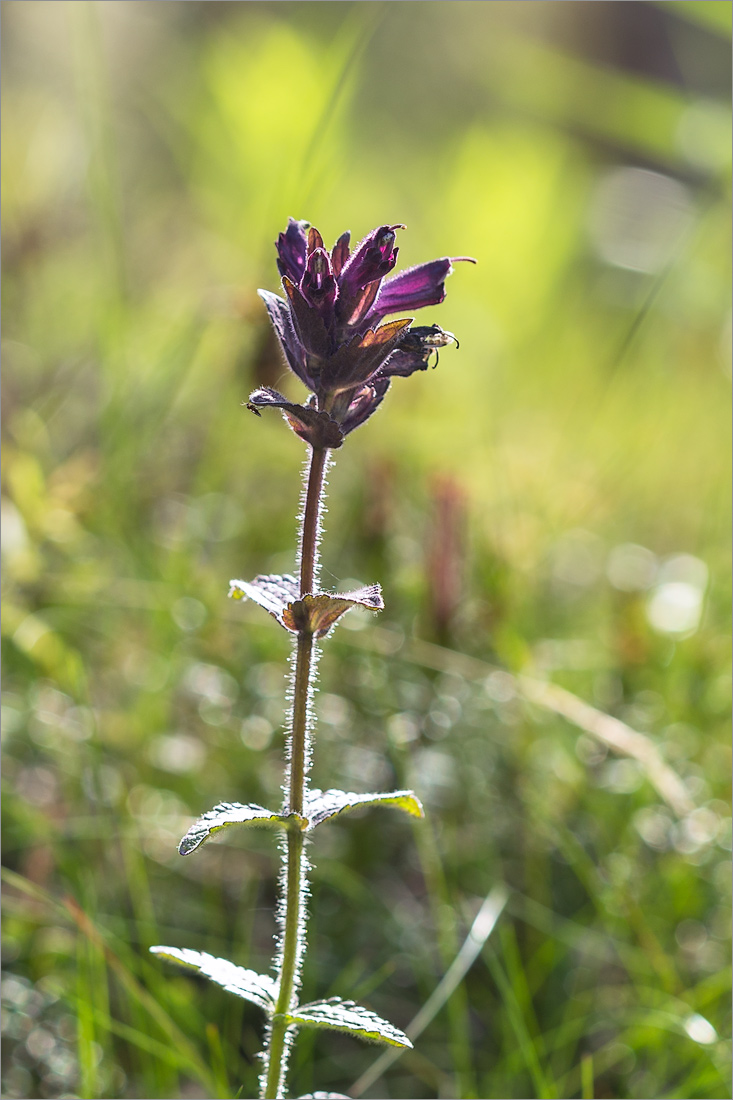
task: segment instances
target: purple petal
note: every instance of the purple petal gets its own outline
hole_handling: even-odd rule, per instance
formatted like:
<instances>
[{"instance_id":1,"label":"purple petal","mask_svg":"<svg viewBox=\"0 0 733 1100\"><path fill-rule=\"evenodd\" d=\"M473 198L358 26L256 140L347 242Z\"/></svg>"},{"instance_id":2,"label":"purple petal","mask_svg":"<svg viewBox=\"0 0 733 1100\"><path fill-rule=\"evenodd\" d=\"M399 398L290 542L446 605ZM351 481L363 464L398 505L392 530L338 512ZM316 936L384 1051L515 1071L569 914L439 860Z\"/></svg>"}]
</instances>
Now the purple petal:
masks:
<instances>
[{"instance_id":1,"label":"purple petal","mask_svg":"<svg viewBox=\"0 0 733 1100\"><path fill-rule=\"evenodd\" d=\"M297 336L304 347L306 354L321 358L326 357L329 353L331 345L326 327L317 309L312 306L305 298L298 287L294 286L288 278L284 276L283 285L289 299L291 310L291 315Z\"/></svg>"},{"instance_id":2,"label":"purple petal","mask_svg":"<svg viewBox=\"0 0 733 1100\"><path fill-rule=\"evenodd\" d=\"M369 321L397 312L412 311L426 306L440 304L445 298L444 280L453 272L452 264L459 261L476 262L468 257L446 257L409 268L384 282L381 286L379 296L369 315Z\"/></svg>"},{"instance_id":3,"label":"purple petal","mask_svg":"<svg viewBox=\"0 0 733 1100\"><path fill-rule=\"evenodd\" d=\"M382 278L394 268L399 250L394 247L395 237L395 229L403 227L396 225L385 225L376 229L361 241L357 248L344 265L339 278L339 291L342 300L339 307L339 313L341 321L347 321L361 292L369 283Z\"/></svg>"},{"instance_id":4,"label":"purple petal","mask_svg":"<svg viewBox=\"0 0 733 1100\"><path fill-rule=\"evenodd\" d=\"M317 310L327 327L330 327L333 316L333 308L338 293L336 282L332 271L330 258L326 250L319 246L309 253L304 273L300 285L300 290L303 296L310 305ZM311 235L315 232L311 229Z\"/></svg>"},{"instance_id":5,"label":"purple petal","mask_svg":"<svg viewBox=\"0 0 733 1100\"><path fill-rule=\"evenodd\" d=\"M314 390L315 386L307 371L305 351L296 333L287 302L279 296L262 289L257 292L266 306L269 317L289 365L292 370L309 389Z\"/></svg>"},{"instance_id":6,"label":"purple petal","mask_svg":"<svg viewBox=\"0 0 733 1100\"><path fill-rule=\"evenodd\" d=\"M324 245L323 239L320 233L314 226L310 226L308 231L307 240L307 256L309 256L317 249L322 249Z\"/></svg>"},{"instance_id":7,"label":"purple petal","mask_svg":"<svg viewBox=\"0 0 733 1100\"><path fill-rule=\"evenodd\" d=\"M345 436L364 423L378 408L385 396L390 385L390 380L386 378L379 378L358 391L349 407L341 425L342 432Z\"/></svg>"},{"instance_id":8,"label":"purple petal","mask_svg":"<svg viewBox=\"0 0 733 1100\"><path fill-rule=\"evenodd\" d=\"M341 275L342 270L349 258L350 252L349 246L350 238L350 232L346 230L339 238L332 251L332 262L334 273L337 278Z\"/></svg>"},{"instance_id":9,"label":"purple petal","mask_svg":"<svg viewBox=\"0 0 733 1100\"><path fill-rule=\"evenodd\" d=\"M305 267L307 247L306 229L309 223L289 218L286 232L280 234L276 243L279 258L278 267L281 277L286 276L297 285L300 283Z\"/></svg>"},{"instance_id":10,"label":"purple petal","mask_svg":"<svg viewBox=\"0 0 733 1100\"><path fill-rule=\"evenodd\" d=\"M369 284L360 292L356 296L353 300L350 315L344 318L350 328L358 328L361 322L365 320L368 316L372 306L379 292L380 285L380 281L376 280ZM370 326L367 324L361 327L365 329Z\"/></svg>"},{"instance_id":11,"label":"purple petal","mask_svg":"<svg viewBox=\"0 0 733 1100\"><path fill-rule=\"evenodd\" d=\"M427 370L428 362L423 352L409 351L398 348L384 365L380 367L378 374L380 378L397 377L408 377L415 372Z\"/></svg>"}]
</instances>

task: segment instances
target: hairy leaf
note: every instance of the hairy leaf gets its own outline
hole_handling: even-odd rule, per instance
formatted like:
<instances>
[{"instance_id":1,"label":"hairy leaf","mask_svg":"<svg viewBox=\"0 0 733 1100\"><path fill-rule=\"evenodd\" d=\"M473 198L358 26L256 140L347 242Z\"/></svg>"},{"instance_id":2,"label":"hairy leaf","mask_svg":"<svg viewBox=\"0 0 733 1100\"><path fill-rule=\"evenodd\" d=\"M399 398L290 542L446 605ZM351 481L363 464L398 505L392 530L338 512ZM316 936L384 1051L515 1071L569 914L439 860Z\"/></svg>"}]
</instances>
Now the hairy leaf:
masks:
<instances>
[{"instance_id":1,"label":"hairy leaf","mask_svg":"<svg viewBox=\"0 0 733 1100\"><path fill-rule=\"evenodd\" d=\"M341 594L318 593L306 596L290 605L284 610L282 620L286 628L296 632L305 629L319 638L327 634L343 614L355 606L361 606L375 611L382 610L384 605L379 584L374 584L355 591Z\"/></svg>"},{"instance_id":2,"label":"hairy leaf","mask_svg":"<svg viewBox=\"0 0 733 1100\"><path fill-rule=\"evenodd\" d=\"M300 599L300 583L294 575L260 575L250 582L239 580L231 580L229 594L233 599L251 598L277 619L281 626L293 633L308 632L319 638L328 633L342 615L353 607L360 606L376 611L384 608L380 586L376 584L364 587L358 590L341 594L319 593L307 594Z\"/></svg>"},{"instance_id":3,"label":"hairy leaf","mask_svg":"<svg viewBox=\"0 0 733 1100\"><path fill-rule=\"evenodd\" d=\"M149 949L154 955L168 959L197 972L218 984L228 991L263 1008L268 1014L272 1014L275 1006L276 982L272 977L236 965L227 960L202 952L165 946L154 946Z\"/></svg>"},{"instance_id":4,"label":"hairy leaf","mask_svg":"<svg viewBox=\"0 0 733 1100\"><path fill-rule=\"evenodd\" d=\"M327 791L313 790L306 795L304 810L308 820L308 831L335 816L364 806L383 805L394 806L415 817L424 817L422 803L412 791L406 790L381 793L359 794L333 789Z\"/></svg>"},{"instance_id":5,"label":"hairy leaf","mask_svg":"<svg viewBox=\"0 0 733 1100\"><path fill-rule=\"evenodd\" d=\"M327 1092L319 1091L317 1092L303 1095L297 1098L297 1100L350 1100L350 1098L344 1094L340 1094L332 1092Z\"/></svg>"},{"instance_id":6,"label":"hairy leaf","mask_svg":"<svg viewBox=\"0 0 733 1100\"><path fill-rule=\"evenodd\" d=\"M352 1001L343 1001L338 998L332 998L302 1006L287 1015L288 1022L294 1025L337 1030L352 1033L368 1041L382 1042L395 1046L412 1048L412 1043L404 1033L374 1013Z\"/></svg>"},{"instance_id":7,"label":"hairy leaf","mask_svg":"<svg viewBox=\"0 0 733 1100\"><path fill-rule=\"evenodd\" d=\"M216 832L229 826L240 824L253 826L286 827L292 822L296 822L304 829L308 821L296 815L287 815L271 811L255 804L220 803L201 817L187 832L180 842L178 850L181 855L188 855L198 848Z\"/></svg>"},{"instance_id":8,"label":"hairy leaf","mask_svg":"<svg viewBox=\"0 0 733 1100\"><path fill-rule=\"evenodd\" d=\"M282 612L287 606L299 597L300 591L299 581L294 575L259 575L250 582L239 580L231 580L229 596L234 599L248 598L257 603L277 619L283 627Z\"/></svg>"},{"instance_id":9,"label":"hairy leaf","mask_svg":"<svg viewBox=\"0 0 733 1100\"><path fill-rule=\"evenodd\" d=\"M281 410L285 419L296 434L313 447L319 449L334 449L340 447L343 441L343 434L339 425L328 413L320 411L309 405L304 406L290 402L279 392L269 387L261 387L252 393L247 404L248 409L260 415L260 407L275 407Z\"/></svg>"}]
</instances>

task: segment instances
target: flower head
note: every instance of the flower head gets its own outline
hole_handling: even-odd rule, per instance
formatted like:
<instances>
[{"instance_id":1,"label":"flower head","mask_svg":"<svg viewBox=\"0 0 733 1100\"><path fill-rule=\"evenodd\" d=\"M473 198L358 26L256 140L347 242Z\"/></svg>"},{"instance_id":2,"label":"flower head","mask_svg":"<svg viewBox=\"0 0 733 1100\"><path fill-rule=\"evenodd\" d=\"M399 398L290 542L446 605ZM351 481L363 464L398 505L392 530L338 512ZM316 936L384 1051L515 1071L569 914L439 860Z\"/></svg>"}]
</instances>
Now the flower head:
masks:
<instances>
[{"instance_id":1,"label":"flower head","mask_svg":"<svg viewBox=\"0 0 733 1100\"><path fill-rule=\"evenodd\" d=\"M351 254L349 232L343 233L329 253L318 230L302 221L291 219L285 232L279 235L276 245L284 297L263 290L259 291L290 367L313 394L304 410L309 412L297 419L299 435L315 446L334 446L335 428L342 437L363 423L376 410L388 390L391 378L426 369L432 352L456 339L436 325L411 328L413 317L384 322L384 318L441 303L445 296L444 280L452 271L452 263L468 257L443 258L416 266L388 278L397 261L396 231L405 227L398 224L380 226L365 237ZM259 405L278 405L293 425L295 407L274 390L253 392L248 405L256 412ZM333 422L326 443L325 420Z\"/></svg>"}]
</instances>

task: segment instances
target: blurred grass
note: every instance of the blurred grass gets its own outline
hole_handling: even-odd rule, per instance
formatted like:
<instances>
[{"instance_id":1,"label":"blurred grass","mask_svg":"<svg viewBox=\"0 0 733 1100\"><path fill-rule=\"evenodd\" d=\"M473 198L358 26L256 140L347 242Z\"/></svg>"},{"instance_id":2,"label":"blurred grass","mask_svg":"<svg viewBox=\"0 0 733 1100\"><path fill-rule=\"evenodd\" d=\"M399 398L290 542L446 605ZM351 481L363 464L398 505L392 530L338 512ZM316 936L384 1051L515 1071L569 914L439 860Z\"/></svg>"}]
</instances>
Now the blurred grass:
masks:
<instances>
[{"instance_id":1,"label":"blurred grass","mask_svg":"<svg viewBox=\"0 0 733 1100\"><path fill-rule=\"evenodd\" d=\"M255 1010L148 959L148 945L168 941L266 968L272 951L275 858L270 838L247 835L182 861L174 848L193 817L222 799L271 802L279 797L286 642L258 610L226 604L228 578L291 568L300 449L274 418L255 421L240 406L257 382L299 391L281 368L255 288L277 288L272 241L290 215L311 219L329 240L392 220L408 223L400 241L403 266L443 254L477 256L477 268L458 265L441 308L424 314L460 336L435 371L395 385L384 410L352 438L331 471L324 579L381 581L388 606L379 625L356 617L333 637L322 662L314 783L365 789L413 783L430 814L414 831L385 812L330 828L318 837L305 996L353 995L404 1027L436 987L493 884L507 884L509 903L475 966L418 1042L367 1093L374 1096L719 1097L729 1095L729 675L730 11L727 4L171 3L7 2L3 5L3 562L5 938L3 1096L176 1097L254 1095L261 1022ZM502 669L549 678L648 736L683 780L696 809L676 820L638 766L551 713L523 701ZM296 1046L292 1090L349 1089L377 1056L344 1037L307 1035ZM485 678L456 668L460 653L487 663Z\"/></svg>"}]
</instances>

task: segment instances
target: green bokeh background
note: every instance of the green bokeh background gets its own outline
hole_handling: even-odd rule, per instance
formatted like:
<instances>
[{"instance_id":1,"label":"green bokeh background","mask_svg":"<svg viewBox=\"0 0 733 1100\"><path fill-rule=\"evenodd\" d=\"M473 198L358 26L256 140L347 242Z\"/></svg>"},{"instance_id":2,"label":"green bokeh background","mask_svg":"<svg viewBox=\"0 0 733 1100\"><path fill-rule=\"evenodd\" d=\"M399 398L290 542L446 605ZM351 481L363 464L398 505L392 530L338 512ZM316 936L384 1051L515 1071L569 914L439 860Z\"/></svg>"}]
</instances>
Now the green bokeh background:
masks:
<instances>
[{"instance_id":1,"label":"green bokeh background","mask_svg":"<svg viewBox=\"0 0 733 1100\"><path fill-rule=\"evenodd\" d=\"M278 289L272 242L290 215L315 223L329 244L347 227L357 239L378 224L401 222L400 266L451 254L476 256L477 266L456 265L445 303L420 315L458 334L435 371L396 381L382 410L339 451L330 479L323 559L326 585L381 582L387 606L379 621L353 614L326 645L321 667L314 783L358 790L413 784L429 813L420 825L382 811L324 827L317 835L305 997L353 996L404 1028L446 972L488 891L504 883L508 904L470 973L417 1043L365 1095L376 1097L721 1097L729 1095L729 767L730 3L267 2L4 1L2 49L4 734L4 1097L195 1097L255 1095L261 1024L258 1011L147 956L153 942L194 947L264 971L272 954L276 859L271 836L230 836L184 861L175 845L195 816L221 800L278 802L288 641L264 612L226 602L228 579L292 569L303 448L274 415L255 420L241 405L257 383L303 394L284 369L255 289ZM520 673L548 679L643 734L684 781L689 813L666 806L642 765L516 692ZM297 1040L290 1093L349 1088L377 1055L346 1036L308 1033Z\"/></svg>"}]
</instances>

